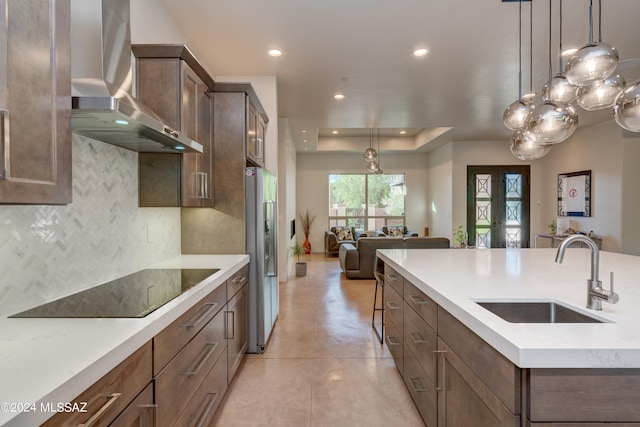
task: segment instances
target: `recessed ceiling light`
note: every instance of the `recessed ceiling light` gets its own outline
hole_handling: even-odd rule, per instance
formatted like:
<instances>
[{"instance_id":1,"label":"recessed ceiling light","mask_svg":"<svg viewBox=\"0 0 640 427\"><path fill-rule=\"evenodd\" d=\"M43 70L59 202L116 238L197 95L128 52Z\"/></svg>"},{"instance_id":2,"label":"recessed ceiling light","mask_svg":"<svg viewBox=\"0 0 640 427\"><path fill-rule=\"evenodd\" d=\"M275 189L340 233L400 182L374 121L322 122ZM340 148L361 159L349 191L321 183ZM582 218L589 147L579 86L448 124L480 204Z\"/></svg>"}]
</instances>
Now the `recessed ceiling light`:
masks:
<instances>
[{"instance_id":1,"label":"recessed ceiling light","mask_svg":"<svg viewBox=\"0 0 640 427\"><path fill-rule=\"evenodd\" d=\"M343 100L345 97L342 93L338 93L334 95L334 99L339 100Z\"/></svg>"},{"instance_id":2,"label":"recessed ceiling light","mask_svg":"<svg viewBox=\"0 0 640 427\"><path fill-rule=\"evenodd\" d=\"M425 56L428 52L429 51L425 48L419 48L413 52L414 56L419 57Z\"/></svg>"},{"instance_id":3,"label":"recessed ceiling light","mask_svg":"<svg viewBox=\"0 0 640 427\"><path fill-rule=\"evenodd\" d=\"M268 51L268 54L273 57L278 57L282 55L282 52L280 50L276 49L273 49Z\"/></svg>"},{"instance_id":4,"label":"recessed ceiling light","mask_svg":"<svg viewBox=\"0 0 640 427\"><path fill-rule=\"evenodd\" d=\"M333 130L332 133L333 134L337 134L340 133L336 130Z\"/></svg>"},{"instance_id":5,"label":"recessed ceiling light","mask_svg":"<svg viewBox=\"0 0 640 427\"><path fill-rule=\"evenodd\" d=\"M306 130L302 130L302 133L306 133L307 131Z\"/></svg>"},{"instance_id":6,"label":"recessed ceiling light","mask_svg":"<svg viewBox=\"0 0 640 427\"><path fill-rule=\"evenodd\" d=\"M407 131L403 130L398 133L402 134L406 134L406 132Z\"/></svg>"}]
</instances>

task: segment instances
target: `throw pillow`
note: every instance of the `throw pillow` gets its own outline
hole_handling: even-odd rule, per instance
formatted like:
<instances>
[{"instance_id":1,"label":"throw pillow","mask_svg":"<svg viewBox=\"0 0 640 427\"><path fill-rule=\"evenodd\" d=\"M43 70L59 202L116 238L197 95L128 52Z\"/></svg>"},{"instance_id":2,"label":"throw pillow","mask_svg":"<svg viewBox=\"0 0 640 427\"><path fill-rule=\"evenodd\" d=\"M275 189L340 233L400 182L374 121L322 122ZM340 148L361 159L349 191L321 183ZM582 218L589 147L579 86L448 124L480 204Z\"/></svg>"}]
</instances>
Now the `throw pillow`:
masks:
<instances>
[{"instance_id":1,"label":"throw pillow","mask_svg":"<svg viewBox=\"0 0 640 427\"><path fill-rule=\"evenodd\" d=\"M392 227L394 228L388 228L389 236L394 237L401 237L403 236L403 232L402 228L396 227Z\"/></svg>"},{"instance_id":2,"label":"throw pillow","mask_svg":"<svg viewBox=\"0 0 640 427\"><path fill-rule=\"evenodd\" d=\"M337 239L338 241L347 240L353 240L353 238L350 227L336 227L336 233Z\"/></svg>"}]
</instances>

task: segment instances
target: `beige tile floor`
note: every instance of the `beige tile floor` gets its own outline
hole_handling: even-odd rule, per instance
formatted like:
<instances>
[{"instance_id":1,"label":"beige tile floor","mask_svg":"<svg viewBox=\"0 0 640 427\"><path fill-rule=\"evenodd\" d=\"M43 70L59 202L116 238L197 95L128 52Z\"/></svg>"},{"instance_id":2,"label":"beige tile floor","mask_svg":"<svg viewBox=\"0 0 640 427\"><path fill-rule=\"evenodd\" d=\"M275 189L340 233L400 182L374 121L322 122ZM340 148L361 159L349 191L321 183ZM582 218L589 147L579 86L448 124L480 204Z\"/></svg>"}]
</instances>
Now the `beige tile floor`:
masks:
<instances>
[{"instance_id":1,"label":"beige tile floor","mask_svg":"<svg viewBox=\"0 0 640 427\"><path fill-rule=\"evenodd\" d=\"M308 269L306 278L290 277L288 282L280 284L280 314L272 336L264 354L247 356L230 389L226 401L215 422L215 426L307 426L320 427L365 426L369 427L424 426L386 346L379 344L370 324L375 281L371 280L348 280L341 273L337 258L326 258L319 253L308 256Z\"/></svg>"}]
</instances>

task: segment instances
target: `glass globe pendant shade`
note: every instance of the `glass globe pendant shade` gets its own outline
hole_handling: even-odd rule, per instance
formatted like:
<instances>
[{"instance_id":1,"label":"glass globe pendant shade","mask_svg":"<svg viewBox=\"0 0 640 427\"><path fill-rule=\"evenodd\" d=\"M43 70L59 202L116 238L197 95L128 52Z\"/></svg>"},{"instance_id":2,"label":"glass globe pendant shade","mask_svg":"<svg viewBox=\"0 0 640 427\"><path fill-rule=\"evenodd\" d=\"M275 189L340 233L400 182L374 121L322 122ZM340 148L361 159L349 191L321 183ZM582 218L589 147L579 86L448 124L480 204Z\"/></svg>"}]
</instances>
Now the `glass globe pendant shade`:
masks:
<instances>
[{"instance_id":1,"label":"glass globe pendant shade","mask_svg":"<svg viewBox=\"0 0 640 427\"><path fill-rule=\"evenodd\" d=\"M623 90L615 101L613 108L614 118L618 125L631 132L640 132L640 82L636 82Z\"/></svg>"},{"instance_id":2,"label":"glass globe pendant shade","mask_svg":"<svg viewBox=\"0 0 640 427\"><path fill-rule=\"evenodd\" d=\"M505 110L503 116L503 122L508 129L513 130L523 129L525 125L528 114L533 110L534 106L532 102L524 99L519 99L508 106Z\"/></svg>"},{"instance_id":3,"label":"glass globe pendant shade","mask_svg":"<svg viewBox=\"0 0 640 427\"><path fill-rule=\"evenodd\" d=\"M620 93L622 92L626 85L624 78L617 74L614 74L603 80L599 80L588 86L581 87L578 93L577 104L584 109L590 111L603 109L611 107Z\"/></svg>"},{"instance_id":4,"label":"glass globe pendant shade","mask_svg":"<svg viewBox=\"0 0 640 427\"><path fill-rule=\"evenodd\" d=\"M530 114L525 128L530 139L534 142L542 145L555 144L563 141L570 137L578 126L578 116L575 108L570 105L553 103L547 100L543 104L537 105Z\"/></svg>"},{"instance_id":5,"label":"glass globe pendant shade","mask_svg":"<svg viewBox=\"0 0 640 427\"><path fill-rule=\"evenodd\" d=\"M378 163L375 161L370 161L367 166L367 170L372 173L377 171L379 167Z\"/></svg>"},{"instance_id":6,"label":"glass globe pendant shade","mask_svg":"<svg viewBox=\"0 0 640 427\"><path fill-rule=\"evenodd\" d=\"M376 150L370 147L371 148L367 148L364 152L364 156L365 160L369 161L369 162L373 161L377 158L377 154Z\"/></svg>"},{"instance_id":7,"label":"glass globe pendant shade","mask_svg":"<svg viewBox=\"0 0 640 427\"><path fill-rule=\"evenodd\" d=\"M563 74L556 74L551 81L551 86L548 81L543 87L542 92L543 99L552 101L550 102L569 104L575 101L578 95L579 87L571 84Z\"/></svg>"},{"instance_id":8,"label":"glass globe pendant shade","mask_svg":"<svg viewBox=\"0 0 640 427\"><path fill-rule=\"evenodd\" d=\"M533 142L527 133L523 130L518 130L513 135L510 142L510 149L512 154L517 158L521 160L532 160L539 159L545 156L551 149L551 145L541 145Z\"/></svg>"},{"instance_id":9,"label":"glass globe pendant shade","mask_svg":"<svg viewBox=\"0 0 640 427\"><path fill-rule=\"evenodd\" d=\"M598 80L605 79L613 73L619 61L619 55L616 49L606 43L590 43L577 51L568 61L565 68L565 75L569 83L580 87L590 85Z\"/></svg>"}]
</instances>

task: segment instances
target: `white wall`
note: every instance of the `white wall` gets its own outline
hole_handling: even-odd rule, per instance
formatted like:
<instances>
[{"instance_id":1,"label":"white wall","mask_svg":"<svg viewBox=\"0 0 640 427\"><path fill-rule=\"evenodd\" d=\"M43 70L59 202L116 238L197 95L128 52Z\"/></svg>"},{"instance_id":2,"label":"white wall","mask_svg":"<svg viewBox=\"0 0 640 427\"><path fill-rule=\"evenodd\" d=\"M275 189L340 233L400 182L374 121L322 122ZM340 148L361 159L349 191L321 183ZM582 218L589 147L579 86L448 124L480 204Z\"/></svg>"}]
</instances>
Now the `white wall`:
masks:
<instances>
[{"instance_id":1,"label":"white wall","mask_svg":"<svg viewBox=\"0 0 640 427\"><path fill-rule=\"evenodd\" d=\"M587 170L592 170L592 217L570 217L570 226L576 230L588 232L592 229L595 234L603 239L603 250L618 252L623 251L622 233L623 171L637 178L638 157L631 157L623 162L624 149L622 129L612 120L607 122L585 127L580 127L570 139L554 146L549 154L542 159L545 172L543 184L545 189L543 207L545 225L557 216L557 174ZM637 229L639 221L628 217L626 228ZM629 146L632 154L639 154ZM639 217L636 210L635 218ZM636 188L639 182L635 180ZM628 191L633 191L631 186Z\"/></svg>"},{"instance_id":2,"label":"white wall","mask_svg":"<svg viewBox=\"0 0 640 427\"><path fill-rule=\"evenodd\" d=\"M640 168L638 164L640 157L640 133L631 135L623 139L623 158L622 207L622 225L621 229L622 237L622 252L626 254L640 255Z\"/></svg>"},{"instance_id":3,"label":"white wall","mask_svg":"<svg viewBox=\"0 0 640 427\"><path fill-rule=\"evenodd\" d=\"M453 227L452 218L453 194L453 144L450 143L429 153L428 158L428 222L430 225L430 235L436 236L451 237Z\"/></svg>"},{"instance_id":4,"label":"white wall","mask_svg":"<svg viewBox=\"0 0 640 427\"><path fill-rule=\"evenodd\" d=\"M350 153L310 154L298 153L297 160L296 188L297 213L308 208L317 215L316 219L311 229L310 240L312 247L312 252L324 252L324 231L328 229L328 175L332 173L366 173L366 164L361 154L357 153ZM428 226L428 184L429 176L427 166L427 155L418 153L408 154L389 154L383 153L381 157L384 173L404 173L407 193L405 204L406 226L422 235L424 227ZM301 243L305 237L298 232L298 239Z\"/></svg>"},{"instance_id":5,"label":"white wall","mask_svg":"<svg viewBox=\"0 0 640 427\"><path fill-rule=\"evenodd\" d=\"M291 221L296 219L296 149L290 129L288 120L280 118L279 120L279 142L278 146L279 162L279 173L280 175L278 192L279 208L279 247L278 251L279 271L279 280L285 282L293 272L295 261L290 255L290 249L293 245L295 241L295 236L292 238L290 234L291 228ZM297 232L299 233L300 224L297 224Z\"/></svg>"},{"instance_id":6,"label":"white wall","mask_svg":"<svg viewBox=\"0 0 640 427\"><path fill-rule=\"evenodd\" d=\"M162 3L156 0L132 0L130 3L131 25L131 35L132 43L137 44L185 44L189 45L189 41L185 35L175 22Z\"/></svg>"}]
</instances>

